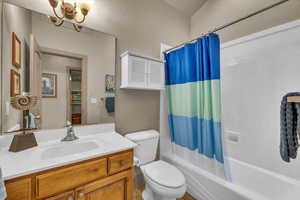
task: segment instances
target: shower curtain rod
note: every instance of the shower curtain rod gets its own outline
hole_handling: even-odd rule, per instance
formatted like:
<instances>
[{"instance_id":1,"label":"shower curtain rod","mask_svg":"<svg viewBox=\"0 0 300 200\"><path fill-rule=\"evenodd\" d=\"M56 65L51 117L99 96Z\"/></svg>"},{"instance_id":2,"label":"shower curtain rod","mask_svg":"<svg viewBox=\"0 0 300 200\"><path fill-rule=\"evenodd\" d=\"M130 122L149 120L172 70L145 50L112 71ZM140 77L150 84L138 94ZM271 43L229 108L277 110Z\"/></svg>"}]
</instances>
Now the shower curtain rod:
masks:
<instances>
[{"instance_id":1,"label":"shower curtain rod","mask_svg":"<svg viewBox=\"0 0 300 200\"><path fill-rule=\"evenodd\" d=\"M206 33L202 33L201 36L188 41L184 42L173 47L164 51L163 53L167 53L185 45L186 44L191 43L202 37L203 37L211 33L214 33L221 30L233 25L249 18L259 14L273 8L289 1L291 0L283 0L281 1L280 1L271 5L261 9L257 11L247 15L243 17L231 22L220 26L215 28L211 31L209 31Z\"/></svg>"}]
</instances>

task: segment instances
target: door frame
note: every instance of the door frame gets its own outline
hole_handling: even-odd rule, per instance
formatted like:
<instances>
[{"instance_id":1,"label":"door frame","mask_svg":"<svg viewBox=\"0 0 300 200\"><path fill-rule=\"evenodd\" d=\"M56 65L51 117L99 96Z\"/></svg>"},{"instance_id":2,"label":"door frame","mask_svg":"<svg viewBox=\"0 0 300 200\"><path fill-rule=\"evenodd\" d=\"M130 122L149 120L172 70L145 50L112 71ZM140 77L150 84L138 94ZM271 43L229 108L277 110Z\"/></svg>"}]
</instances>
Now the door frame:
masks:
<instances>
[{"instance_id":1,"label":"door frame","mask_svg":"<svg viewBox=\"0 0 300 200\"><path fill-rule=\"evenodd\" d=\"M41 85L42 63L41 61L42 57L42 53L41 48L34 36L33 34L30 34L30 43L29 41L30 54L29 61L30 59L29 71L30 69L29 76L29 93L32 95L36 95L39 100L43 99L42 98L41 89ZM38 120L38 122L36 122L36 128L39 129L42 127L42 105L41 101L38 101L36 106L30 109L30 113L31 112L34 114L35 118L34 120ZM39 58L38 57L39 62L39 66L37 66L36 60L36 54ZM24 120L21 125L24 126ZM39 69L39 71L36 70ZM38 86L37 84L38 81Z\"/></svg>"},{"instance_id":2,"label":"door frame","mask_svg":"<svg viewBox=\"0 0 300 200\"><path fill-rule=\"evenodd\" d=\"M71 75L70 70L76 70L81 71L81 80L82 78L82 70L81 66L79 67L66 66L66 78L67 76L66 83L66 87L68 92L66 94L67 110L66 120L72 122L72 104L71 104L72 102L70 98L70 96L72 92L71 88L72 88L70 83L71 81L70 82L70 77ZM82 90L81 88L81 92L82 94ZM82 84L81 85L82 87Z\"/></svg>"},{"instance_id":3,"label":"door frame","mask_svg":"<svg viewBox=\"0 0 300 200\"><path fill-rule=\"evenodd\" d=\"M44 47L40 47L40 51L43 53L52 55L69 57L71 58L80 59L81 61L81 68L82 74L81 89L82 91L81 96L82 100L81 105L81 115L82 125L87 124L87 90L88 86L87 84L88 76L87 72L88 62L88 57L87 55L79 54L62 50L55 49ZM68 120L68 115L67 118Z\"/></svg>"}]
</instances>

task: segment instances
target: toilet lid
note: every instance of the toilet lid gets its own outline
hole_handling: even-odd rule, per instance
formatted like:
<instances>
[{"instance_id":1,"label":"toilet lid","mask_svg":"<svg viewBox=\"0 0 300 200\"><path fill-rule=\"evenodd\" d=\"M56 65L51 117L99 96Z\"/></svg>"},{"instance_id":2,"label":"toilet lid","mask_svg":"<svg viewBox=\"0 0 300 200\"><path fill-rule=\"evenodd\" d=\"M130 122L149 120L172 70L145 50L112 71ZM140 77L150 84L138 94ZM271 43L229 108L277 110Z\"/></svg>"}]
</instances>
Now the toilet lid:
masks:
<instances>
[{"instance_id":1,"label":"toilet lid","mask_svg":"<svg viewBox=\"0 0 300 200\"><path fill-rule=\"evenodd\" d=\"M180 171L175 167L163 161L155 161L155 162L148 164L144 167L144 172L146 176L155 182L163 186L168 187L173 187L175 188L183 186L185 183L185 179L181 171Z\"/></svg>"}]
</instances>

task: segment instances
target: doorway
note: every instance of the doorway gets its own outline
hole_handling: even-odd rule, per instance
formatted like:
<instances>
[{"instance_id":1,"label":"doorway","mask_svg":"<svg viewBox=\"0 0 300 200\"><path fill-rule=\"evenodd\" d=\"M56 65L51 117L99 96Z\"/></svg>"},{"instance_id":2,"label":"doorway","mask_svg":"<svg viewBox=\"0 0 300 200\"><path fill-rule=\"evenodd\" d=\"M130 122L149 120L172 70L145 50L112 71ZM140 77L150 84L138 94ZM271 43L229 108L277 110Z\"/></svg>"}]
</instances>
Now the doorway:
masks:
<instances>
[{"instance_id":1,"label":"doorway","mask_svg":"<svg viewBox=\"0 0 300 200\"><path fill-rule=\"evenodd\" d=\"M67 121L69 121L75 125L86 124L87 108L87 92L85 88L87 88L87 72L86 68L87 58L85 56L54 49L42 48L42 72L46 74L51 74L56 77L56 93L55 98L42 97L42 119L43 117L42 128L44 129L61 128L65 126Z\"/></svg>"},{"instance_id":2,"label":"doorway","mask_svg":"<svg viewBox=\"0 0 300 200\"><path fill-rule=\"evenodd\" d=\"M81 84L82 78L82 72L81 68L67 67L68 80L67 81L67 90L69 91L69 95L67 97L69 100L68 105L69 109L67 111L67 120L71 122L73 123L71 124L77 125L82 124L82 119L81 121L82 115L82 111L81 107L82 99L82 86L81 88L82 82Z\"/></svg>"}]
</instances>

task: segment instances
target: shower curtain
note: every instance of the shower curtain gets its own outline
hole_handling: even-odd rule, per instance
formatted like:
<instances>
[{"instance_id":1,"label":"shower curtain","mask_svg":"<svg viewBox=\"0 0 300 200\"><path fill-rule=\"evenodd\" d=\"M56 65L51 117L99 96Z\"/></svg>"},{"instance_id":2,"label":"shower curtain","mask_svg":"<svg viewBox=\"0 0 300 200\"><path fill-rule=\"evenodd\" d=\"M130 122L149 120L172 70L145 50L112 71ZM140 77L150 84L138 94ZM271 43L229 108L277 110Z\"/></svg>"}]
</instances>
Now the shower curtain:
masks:
<instances>
[{"instance_id":1,"label":"shower curtain","mask_svg":"<svg viewBox=\"0 0 300 200\"><path fill-rule=\"evenodd\" d=\"M179 156L202 168L203 168L221 177L224 177L224 163L222 146L221 127L220 70L220 41L218 35L214 34L209 35L199 39L194 43L185 45L184 47L171 52L165 55L166 91L168 102L170 135L173 146L173 151Z\"/></svg>"}]
</instances>

